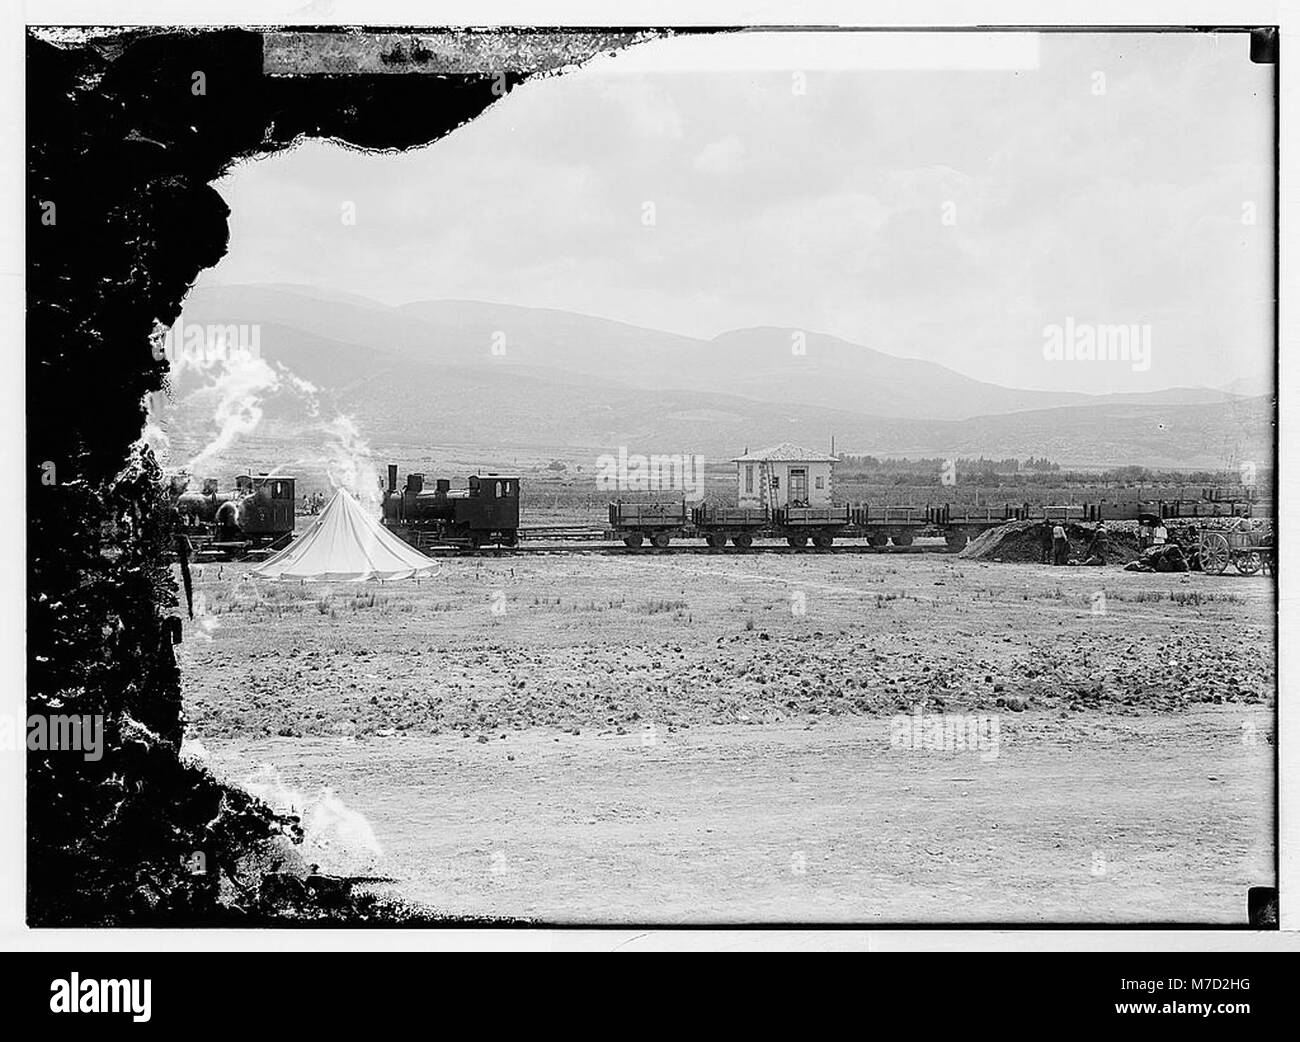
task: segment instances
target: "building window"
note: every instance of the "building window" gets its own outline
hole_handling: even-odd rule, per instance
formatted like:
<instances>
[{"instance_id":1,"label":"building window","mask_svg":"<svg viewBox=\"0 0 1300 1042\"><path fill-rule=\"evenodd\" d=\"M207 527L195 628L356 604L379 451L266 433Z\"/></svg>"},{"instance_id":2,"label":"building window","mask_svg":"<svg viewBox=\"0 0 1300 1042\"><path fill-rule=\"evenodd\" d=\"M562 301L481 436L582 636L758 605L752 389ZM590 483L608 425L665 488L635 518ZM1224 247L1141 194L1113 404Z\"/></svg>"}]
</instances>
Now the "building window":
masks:
<instances>
[{"instance_id":1,"label":"building window","mask_svg":"<svg viewBox=\"0 0 1300 1042\"><path fill-rule=\"evenodd\" d=\"M817 476L815 479L815 488L818 490L824 490L824 476Z\"/></svg>"},{"instance_id":2,"label":"building window","mask_svg":"<svg viewBox=\"0 0 1300 1042\"><path fill-rule=\"evenodd\" d=\"M745 493L752 494L754 490L754 468L752 464L745 467Z\"/></svg>"}]
</instances>

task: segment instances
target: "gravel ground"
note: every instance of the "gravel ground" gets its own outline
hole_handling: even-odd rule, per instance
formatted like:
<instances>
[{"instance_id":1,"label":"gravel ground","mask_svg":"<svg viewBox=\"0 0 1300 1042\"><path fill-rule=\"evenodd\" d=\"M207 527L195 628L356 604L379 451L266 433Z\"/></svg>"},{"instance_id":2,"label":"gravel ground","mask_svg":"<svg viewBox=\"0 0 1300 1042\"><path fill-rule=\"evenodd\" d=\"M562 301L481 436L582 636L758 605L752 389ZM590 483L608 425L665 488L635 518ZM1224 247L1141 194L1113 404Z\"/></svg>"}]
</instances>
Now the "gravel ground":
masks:
<instances>
[{"instance_id":1,"label":"gravel ground","mask_svg":"<svg viewBox=\"0 0 1300 1042\"><path fill-rule=\"evenodd\" d=\"M300 793L293 802L337 841L317 844L324 866L396 876L403 895L455 914L527 915L553 921L1243 921L1246 886L1272 882L1274 587L1268 578L994 564L941 555L729 555L447 559L432 580L383 586L265 584L246 579L243 566L207 567L196 583L205 607L181 646L190 734L229 778ZM997 746L972 750L899 746L897 727L916 715L998 723Z\"/></svg>"},{"instance_id":2,"label":"gravel ground","mask_svg":"<svg viewBox=\"0 0 1300 1042\"><path fill-rule=\"evenodd\" d=\"M1263 577L1136 574L1114 568L1067 569L965 562L944 555L900 557L709 556L448 560L437 576L418 585L268 584L242 579L243 567L208 568L198 581L209 614L190 626L182 652L192 726L204 737L450 732L482 737L532 727L618 732L656 719L666 726L769 722L818 716L891 714L919 703L931 708L1040 708L1131 713L1180 709L1201 702L1265 704L1274 690L1272 582Z\"/></svg>"}]
</instances>

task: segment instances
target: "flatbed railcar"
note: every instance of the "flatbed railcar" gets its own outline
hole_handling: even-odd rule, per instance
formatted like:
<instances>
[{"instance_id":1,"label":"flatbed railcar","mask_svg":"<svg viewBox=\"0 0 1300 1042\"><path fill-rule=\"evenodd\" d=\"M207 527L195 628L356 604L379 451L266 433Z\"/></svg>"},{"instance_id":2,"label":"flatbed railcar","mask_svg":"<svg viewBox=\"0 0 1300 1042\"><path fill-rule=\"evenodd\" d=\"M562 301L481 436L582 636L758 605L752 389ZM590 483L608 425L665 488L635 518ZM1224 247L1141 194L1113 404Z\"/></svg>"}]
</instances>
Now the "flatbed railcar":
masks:
<instances>
[{"instance_id":1,"label":"flatbed railcar","mask_svg":"<svg viewBox=\"0 0 1300 1042\"><path fill-rule=\"evenodd\" d=\"M918 537L942 537L950 549L959 550L985 530L1018 520L1086 523L1104 521L1133 521L1146 514L1168 519L1245 516L1257 513L1248 500L1201 500L1123 501L1038 505L1004 503L1000 506L938 505L900 505L786 506L773 509L706 505L688 508L685 503L643 502L610 504L606 540L622 540L628 547L667 547L676 538L701 539L717 550L730 544L739 549L749 549L756 539L783 539L792 547L830 548L837 539L865 539L872 547L911 546Z\"/></svg>"}]
</instances>

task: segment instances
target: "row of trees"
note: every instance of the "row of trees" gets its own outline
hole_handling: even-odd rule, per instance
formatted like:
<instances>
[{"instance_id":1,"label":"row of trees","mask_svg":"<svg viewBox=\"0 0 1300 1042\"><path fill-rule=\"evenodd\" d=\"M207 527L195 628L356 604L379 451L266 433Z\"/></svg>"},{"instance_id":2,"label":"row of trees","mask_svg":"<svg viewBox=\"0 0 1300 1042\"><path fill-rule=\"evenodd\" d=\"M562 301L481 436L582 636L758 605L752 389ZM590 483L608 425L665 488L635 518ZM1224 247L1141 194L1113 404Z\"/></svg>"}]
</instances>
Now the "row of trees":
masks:
<instances>
[{"instance_id":1,"label":"row of trees","mask_svg":"<svg viewBox=\"0 0 1300 1042\"><path fill-rule=\"evenodd\" d=\"M868 455L840 454L836 472L836 482L855 479L888 485L977 484L991 488L1043 485L1075 485L1125 487L1160 486L1228 486L1247 485L1259 489L1272 488L1272 469L1252 469L1247 477L1238 469L1180 471L1131 465L1095 470L1063 470L1061 465L1046 458L996 459L962 457L947 459L938 457L908 458L880 458Z\"/></svg>"},{"instance_id":2,"label":"row of trees","mask_svg":"<svg viewBox=\"0 0 1300 1042\"><path fill-rule=\"evenodd\" d=\"M1016 458L997 459L961 457L954 459L937 457L912 460L908 458L880 458L869 455L853 455L841 453L839 457L841 469L850 472L862 471L888 474L907 473L938 473L941 469L955 465L958 473L1016 474L1030 472L1054 473L1060 471L1060 466L1045 458L1030 457L1023 461Z\"/></svg>"}]
</instances>

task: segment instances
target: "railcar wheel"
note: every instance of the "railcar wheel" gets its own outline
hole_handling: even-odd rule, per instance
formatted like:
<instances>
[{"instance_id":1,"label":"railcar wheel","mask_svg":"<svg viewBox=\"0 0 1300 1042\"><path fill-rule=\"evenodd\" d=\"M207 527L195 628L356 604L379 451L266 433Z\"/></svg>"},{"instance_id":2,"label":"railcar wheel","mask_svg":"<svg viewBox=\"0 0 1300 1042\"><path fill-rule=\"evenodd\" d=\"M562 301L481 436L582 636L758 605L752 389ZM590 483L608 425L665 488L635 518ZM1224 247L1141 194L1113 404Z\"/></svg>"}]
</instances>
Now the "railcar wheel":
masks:
<instances>
[{"instance_id":1,"label":"railcar wheel","mask_svg":"<svg viewBox=\"0 0 1300 1042\"><path fill-rule=\"evenodd\" d=\"M892 537L893 545L904 547L912 545L914 537L912 533L907 532L895 533Z\"/></svg>"},{"instance_id":2,"label":"railcar wheel","mask_svg":"<svg viewBox=\"0 0 1300 1042\"><path fill-rule=\"evenodd\" d=\"M654 533L651 539L652 544L657 548L667 548L670 544L671 538L670 533L662 531Z\"/></svg>"},{"instance_id":3,"label":"railcar wheel","mask_svg":"<svg viewBox=\"0 0 1300 1042\"><path fill-rule=\"evenodd\" d=\"M753 543L753 536L748 533L740 533L732 536L732 541L735 546L741 549L749 549Z\"/></svg>"},{"instance_id":4,"label":"railcar wheel","mask_svg":"<svg viewBox=\"0 0 1300 1042\"><path fill-rule=\"evenodd\" d=\"M833 544L834 538L831 533L821 532L812 537L815 546L822 549L830 548Z\"/></svg>"},{"instance_id":5,"label":"railcar wheel","mask_svg":"<svg viewBox=\"0 0 1300 1042\"><path fill-rule=\"evenodd\" d=\"M518 542L517 532L513 531L507 531L500 534L500 545L511 548L517 546Z\"/></svg>"},{"instance_id":6,"label":"railcar wheel","mask_svg":"<svg viewBox=\"0 0 1300 1042\"><path fill-rule=\"evenodd\" d=\"M1258 550L1249 550L1237 556L1233 562L1238 572L1244 575L1255 575L1263 568L1263 558Z\"/></svg>"},{"instance_id":7,"label":"railcar wheel","mask_svg":"<svg viewBox=\"0 0 1300 1042\"><path fill-rule=\"evenodd\" d=\"M477 534L470 534L467 538L466 545L469 550L476 551L480 549L482 545L482 538Z\"/></svg>"},{"instance_id":8,"label":"railcar wheel","mask_svg":"<svg viewBox=\"0 0 1300 1042\"><path fill-rule=\"evenodd\" d=\"M711 532L706 535L706 541L708 546L715 549L719 549L725 547L727 540L725 533L721 533Z\"/></svg>"},{"instance_id":9,"label":"railcar wheel","mask_svg":"<svg viewBox=\"0 0 1300 1042\"><path fill-rule=\"evenodd\" d=\"M808 541L807 536L795 535L787 536L787 542L790 547L799 548L805 547Z\"/></svg>"},{"instance_id":10,"label":"railcar wheel","mask_svg":"<svg viewBox=\"0 0 1300 1042\"><path fill-rule=\"evenodd\" d=\"M949 550L958 551L964 548L968 542L968 534L959 530L950 530L945 535L945 540Z\"/></svg>"},{"instance_id":11,"label":"railcar wheel","mask_svg":"<svg viewBox=\"0 0 1300 1042\"><path fill-rule=\"evenodd\" d=\"M640 532L624 534L623 541L628 548L637 548L642 545L644 537Z\"/></svg>"},{"instance_id":12,"label":"railcar wheel","mask_svg":"<svg viewBox=\"0 0 1300 1042\"><path fill-rule=\"evenodd\" d=\"M870 546L876 548L881 548L887 545L888 541L888 535L878 532L872 532L867 538Z\"/></svg>"},{"instance_id":13,"label":"railcar wheel","mask_svg":"<svg viewBox=\"0 0 1300 1042\"><path fill-rule=\"evenodd\" d=\"M1227 567L1231 558L1231 551L1227 540L1223 535L1215 533L1204 537L1200 550L1200 557L1203 573L1218 575L1223 573Z\"/></svg>"}]
</instances>

